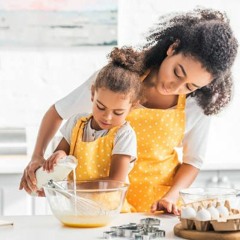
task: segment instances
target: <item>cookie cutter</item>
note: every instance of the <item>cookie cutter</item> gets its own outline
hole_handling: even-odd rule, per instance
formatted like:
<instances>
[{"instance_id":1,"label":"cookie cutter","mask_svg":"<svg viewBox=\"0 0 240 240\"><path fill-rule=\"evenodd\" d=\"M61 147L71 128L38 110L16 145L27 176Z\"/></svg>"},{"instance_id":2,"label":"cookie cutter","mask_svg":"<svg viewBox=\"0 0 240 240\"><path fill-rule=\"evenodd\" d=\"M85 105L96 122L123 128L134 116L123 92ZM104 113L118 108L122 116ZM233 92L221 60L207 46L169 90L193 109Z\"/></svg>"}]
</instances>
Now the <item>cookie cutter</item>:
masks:
<instances>
[{"instance_id":1,"label":"cookie cutter","mask_svg":"<svg viewBox=\"0 0 240 240\"><path fill-rule=\"evenodd\" d=\"M152 226L155 225L160 225L160 219L156 218L145 218L140 220L140 224L148 225Z\"/></svg>"},{"instance_id":2,"label":"cookie cutter","mask_svg":"<svg viewBox=\"0 0 240 240\"><path fill-rule=\"evenodd\" d=\"M111 239L117 237L122 237L135 240L156 240L165 237L165 231L160 229L160 219L156 218L145 218L140 220L140 224L135 223L131 223L123 225L118 226L114 226L110 227L111 231L105 232L103 234L103 238L106 239Z\"/></svg>"},{"instance_id":3,"label":"cookie cutter","mask_svg":"<svg viewBox=\"0 0 240 240\"><path fill-rule=\"evenodd\" d=\"M115 237L116 237L116 232L114 231L107 231L103 233L103 238L106 239L111 239Z\"/></svg>"}]
</instances>

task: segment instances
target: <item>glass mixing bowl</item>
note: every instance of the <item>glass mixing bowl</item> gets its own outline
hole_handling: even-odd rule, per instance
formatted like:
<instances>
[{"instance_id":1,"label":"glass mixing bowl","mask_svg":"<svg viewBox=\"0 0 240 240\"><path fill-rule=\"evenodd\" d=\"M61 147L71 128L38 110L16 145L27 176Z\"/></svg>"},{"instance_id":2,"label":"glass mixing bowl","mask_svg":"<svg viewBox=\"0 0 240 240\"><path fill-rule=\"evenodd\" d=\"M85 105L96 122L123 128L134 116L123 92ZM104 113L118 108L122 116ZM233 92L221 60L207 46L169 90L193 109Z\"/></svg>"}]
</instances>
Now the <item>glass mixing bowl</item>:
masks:
<instances>
[{"instance_id":1,"label":"glass mixing bowl","mask_svg":"<svg viewBox=\"0 0 240 240\"><path fill-rule=\"evenodd\" d=\"M53 214L57 218L65 225L73 227L97 227L104 226L110 223L112 219L120 213L125 198L126 192L128 188L128 184L119 181L109 180L94 180L92 181L78 181L75 183L72 181L61 181L55 182L57 187L48 184L44 185L44 191Z\"/></svg>"},{"instance_id":2,"label":"glass mixing bowl","mask_svg":"<svg viewBox=\"0 0 240 240\"><path fill-rule=\"evenodd\" d=\"M183 203L186 204L198 201L209 199L216 199L221 202L224 202L225 200L229 200L232 208L236 208L239 209L240 207L240 194L239 196L240 191L236 189L232 188L211 187L207 188L203 188L191 187L192 188L188 188L180 190L179 194L182 199Z\"/></svg>"}]
</instances>

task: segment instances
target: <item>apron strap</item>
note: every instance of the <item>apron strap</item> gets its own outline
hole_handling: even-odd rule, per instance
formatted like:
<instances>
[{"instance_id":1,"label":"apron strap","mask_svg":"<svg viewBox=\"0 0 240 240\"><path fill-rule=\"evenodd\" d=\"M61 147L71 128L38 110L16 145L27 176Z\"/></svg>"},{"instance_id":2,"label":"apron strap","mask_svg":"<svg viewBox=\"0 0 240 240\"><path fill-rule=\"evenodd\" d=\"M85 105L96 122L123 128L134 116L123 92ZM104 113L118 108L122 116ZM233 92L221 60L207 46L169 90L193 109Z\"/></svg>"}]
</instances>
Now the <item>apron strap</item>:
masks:
<instances>
[{"instance_id":1,"label":"apron strap","mask_svg":"<svg viewBox=\"0 0 240 240\"><path fill-rule=\"evenodd\" d=\"M72 131L71 141L70 154L71 155L75 154L74 153L77 140L77 139L80 131L80 129L83 134L83 130L85 125L89 120L92 116L91 114L90 116L86 117L82 117L82 118L78 120ZM75 135L73 137L74 131L76 131Z\"/></svg>"},{"instance_id":2,"label":"apron strap","mask_svg":"<svg viewBox=\"0 0 240 240\"><path fill-rule=\"evenodd\" d=\"M186 99L186 95L179 95L178 98L177 109L185 109Z\"/></svg>"},{"instance_id":3,"label":"apron strap","mask_svg":"<svg viewBox=\"0 0 240 240\"><path fill-rule=\"evenodd\" d=\"M152 69L147 69L149 70L146 70L144 74L141 76L140 75L140 80L142 83L149 74L150 74L151 70Z\"/></svg>"}]
</instances>

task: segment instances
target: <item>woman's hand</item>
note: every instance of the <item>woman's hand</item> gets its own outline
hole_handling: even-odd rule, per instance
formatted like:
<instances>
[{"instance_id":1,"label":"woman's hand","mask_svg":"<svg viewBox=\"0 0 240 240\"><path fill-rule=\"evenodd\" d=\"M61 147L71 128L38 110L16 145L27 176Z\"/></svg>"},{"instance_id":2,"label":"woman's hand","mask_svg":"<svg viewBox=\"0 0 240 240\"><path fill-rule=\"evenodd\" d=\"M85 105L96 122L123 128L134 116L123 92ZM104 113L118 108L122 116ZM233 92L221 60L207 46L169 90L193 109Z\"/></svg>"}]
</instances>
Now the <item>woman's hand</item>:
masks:
<instances>
[{"instance_id":1,"label":"woman's hand","mask_svg":"<svg viewBox=\"0 0 240 240\"><path fill-rule=\"evenodd\" d=\"M42 166L42 165L45 160L43 157L44 156L36 156L36 155L32 157L32 159L24 170L23 175L20 182L19 189L20 190L24 189L26 192L30 194L37 191L36 182L37 184L35 172L38 168Z\"/></svg>"},{"instance_id":2,"label":"woman's hand","mask_svg":"<svg viewBox=\"0 0 240 240\"><path fill-rule=\"evenodd\" d=\"M170 200L166 198L163 198L159 200L152 204L151 208L151 212L153 213L157 211L163 211L167 213L173 213L175 215L180 215L180 211L177 206L176 203L175 203Z\"/></svg>"},{"instance_id":3,"label":"woman's hand","mask_svg":"<svg viewBox=\"0 0 240 240\"><path fill-rule=\"evenodd\" d=\"M53 170L55 165L57 164L58 160L68 155L63 150L59 150L55 152L45 161L44 160L43 166L43 170L47 171L48 172L52 172Z\"/></svg>"},{"instance_id":4,"label":"woman's hand","mask_svg":"<svg viewBox=\"0 0 240 240\"><path fill-rule=\"evenodd\" d=\"M169 191L159 200L154 203L151 207L151 212L160 211L164 211L168 213L172 213L176 215L180 215L180 211L177 206L177 202L179 198L179 192L181 189L189 187L193 182L197 175L199 171L200 170L191 165L183 163L179 168L177 171L176 175L174 177L173 184Z\"/></svg>"}]
</instances>

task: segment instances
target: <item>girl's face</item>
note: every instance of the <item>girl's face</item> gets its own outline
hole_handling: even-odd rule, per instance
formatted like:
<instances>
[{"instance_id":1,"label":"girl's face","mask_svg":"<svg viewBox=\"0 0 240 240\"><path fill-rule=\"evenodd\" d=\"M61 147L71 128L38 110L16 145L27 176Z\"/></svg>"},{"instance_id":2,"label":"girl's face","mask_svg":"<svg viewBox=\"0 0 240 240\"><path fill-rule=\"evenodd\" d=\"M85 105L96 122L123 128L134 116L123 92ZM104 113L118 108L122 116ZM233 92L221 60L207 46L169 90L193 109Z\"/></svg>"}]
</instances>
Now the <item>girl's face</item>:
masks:
<instances>
[{"instance_id":1,"label":"girl's face","mask_svg":"<svg viewBox=\"0 0 240 240\"><path fill-rule=\"evenodd\" d=\"M174 54L173 46L172 48L171 45L167 52L167 57L163 61L159 69L156 82L156 87L159 92L163 95L171 95L188 94L202 87L208 85L212 81L213 77L206 69L202 67L201 63L197 60L190 56L185 56L181 53L177 54Z\"/></svg>"},{"instance_id":2,"label":"girl's face","mask_svg":"<svg viewBox=\"0 0 240 240\"><path fill-rule=\"evenodd\" d=\"M130 93L126 95L125 95L121 93L112 92L111 90L104 88L99 88L97 91L92 88L92 94L93 110L92 112L93 116L92 127L97 130L104 129L110 129L116 126L118 126L122 125L125 121L126 116L127 116L130 111L132 106Z\"/></svg>"}]
</instances>

